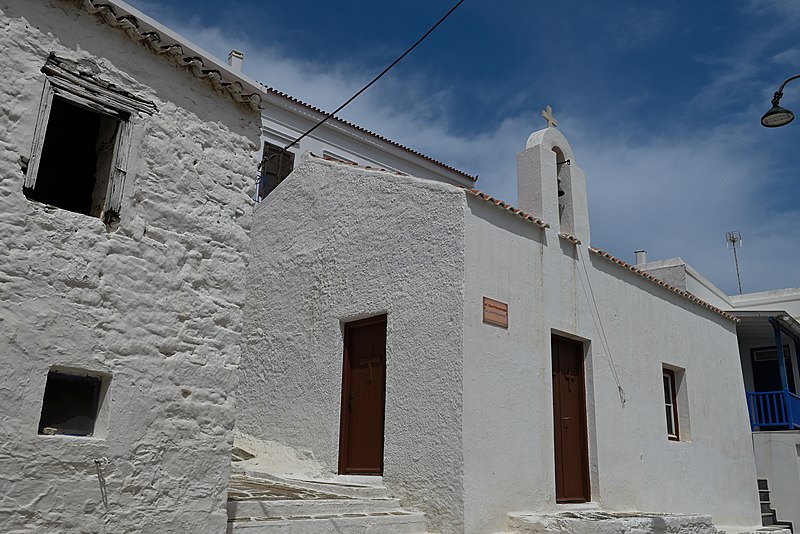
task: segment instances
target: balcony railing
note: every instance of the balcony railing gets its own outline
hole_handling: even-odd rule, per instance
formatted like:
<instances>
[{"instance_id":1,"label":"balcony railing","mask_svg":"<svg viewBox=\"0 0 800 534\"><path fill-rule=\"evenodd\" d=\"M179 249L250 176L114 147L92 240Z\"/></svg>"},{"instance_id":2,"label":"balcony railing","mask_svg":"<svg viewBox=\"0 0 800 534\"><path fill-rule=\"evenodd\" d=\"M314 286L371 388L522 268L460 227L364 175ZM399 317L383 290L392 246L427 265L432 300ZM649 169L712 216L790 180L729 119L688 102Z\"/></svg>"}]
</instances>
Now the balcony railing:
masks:
<instances>
[{"instance_id":1,"label":"balcony railing","mask_svg":"<svg viewBox=\"0 0 800 534\"><path fill-rule=\"evenodd\" d=\"M784 429L789 430L800 428L800 397L786 390L765 392L747 392L747 400L752 430L779 430Z\"/></svg>"}]
</instances>

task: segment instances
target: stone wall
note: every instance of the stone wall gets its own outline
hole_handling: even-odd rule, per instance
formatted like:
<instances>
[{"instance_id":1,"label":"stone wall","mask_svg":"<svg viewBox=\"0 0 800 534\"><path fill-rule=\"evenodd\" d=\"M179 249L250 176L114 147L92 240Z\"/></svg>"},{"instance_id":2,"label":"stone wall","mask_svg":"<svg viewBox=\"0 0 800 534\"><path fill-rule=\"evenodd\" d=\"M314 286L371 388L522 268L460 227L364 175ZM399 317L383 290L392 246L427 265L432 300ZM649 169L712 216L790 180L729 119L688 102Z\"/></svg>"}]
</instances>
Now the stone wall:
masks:
<instances>
[{"instance_id":1,"label":"stone wall","mask_svg":"<svg viewBox=\"0 0 800 534\"><path fill-rule=\"evenodd\" d=\"M226 487L230 466L240 322L245 298L251 179L257 164L259 113L216 93L205 83L86 12L77 2L0 1L0 77L0 304L0 433L0 530L4 532L224 532ZM51 51L65 58L94 61L104 79L156 104L157 113L141 116L133 133L127 179L119 223L107 227L101 219L32 202L24 197L21 159L29 156L45 76L40 71ZM37 432L48 371L54 367L83 370L104 376L108 384L93 438L41 434ZM69 161L64 161L64 180L70 177Z\"/></svg>"}]
</instances>

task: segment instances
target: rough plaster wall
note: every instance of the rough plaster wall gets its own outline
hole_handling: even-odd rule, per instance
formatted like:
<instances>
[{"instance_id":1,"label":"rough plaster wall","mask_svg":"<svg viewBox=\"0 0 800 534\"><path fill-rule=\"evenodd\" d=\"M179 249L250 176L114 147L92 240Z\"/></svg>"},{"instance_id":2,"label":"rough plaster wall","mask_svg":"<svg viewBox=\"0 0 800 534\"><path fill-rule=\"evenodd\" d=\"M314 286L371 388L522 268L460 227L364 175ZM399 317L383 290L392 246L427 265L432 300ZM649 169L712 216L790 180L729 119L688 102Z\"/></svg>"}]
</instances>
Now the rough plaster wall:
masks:
<instances>
[{"instance_id":1,"label":"rough plaster wall","mask_svg":"<svg viewBox=\"0 0 800 534\"><path fill-rule=\"evenodd\" d=\"M454 187L310 158L299 166L257 209L254 216L250 286L245 325L245 340L238 398L237 429L260 439L311 451L332 475L337 472L342 376L342 323L387 312L387 384L385 424L384 483L406 505L426 511L431 531L460 533L463 521L461 462L461 368L463 296L464 194Z\"/></svg>"},{"instance_id":2,"label":"rough plaster wall","mask_svg":"<svg viewBox=\"0 0 800 534\"><path fill-rule=\"evenodd\" d=\"M466 532L502 530L508 510L555 511L551 365L550 344L553 331L582 340L589 346L586 362L590 468L592 499L605 509L663 512L694 512L712 514L717 524L752 526L759 523L754 466L733 323L636 275L558 237L553 229L543 230L480 200L470 198L467 231L464 380L464 438ZM661 379L662 363L685 368L692 442L667 440ZM626 401L623 407L600 336L592 319L584 261ZM481 300L484 295L509 303L509 330L481 324Z\"/></svg>"},{"instance_id":3,"label":"rough plaster wall","mask_svg":"<svg viewBox=\"0 0 800 534\"><path fill-rule=\"evenodd\" d=\"M758 477L768 479L771 506L776 512L779 521L791 521L796 530L800 525L800 508L798 504L800 500L800 431L777 431L775 432L754 432L752 436L755 453Z\"/></svg>"},{"instance_id":4,"label":"rough plaster wall","mask_svg":"<svg viewBox=\"0 0 800 534\"><path fill-rule=\"evenodd\" d=\"M68 2L14 1L0 1L0 77L0 227L0 430L0 532L223 532L226 519L224 504L230 462L239 335L250 209L246 192L256 161L259 115L218 95L199 81ZM109 229L98 219L30 202L23 195L19 158L29 154L44 78L40 70L51 50L65 57L98 59L104 78L155 102L159 112L140 121L134 137L124 203L118 228ZM109 418L104 439L36 435L47 372L53 364L111 374L110 389L105 400ZM107 458L111 463L103 470L109 504L102 504L95 458Z\"/></svg>"},{"instance_id":5,"label":"rough plaster wall","mask_svg":"<svg viewBox=\"0 0 800 534\"><path fill-rule=\"evenodd\" d=\"M685 265L677 265L675 266L651 269L644 269L650 274L662 280L672 286L680 289L687 290L687 282L686 269Z\"/></svg>"}]
</instances>

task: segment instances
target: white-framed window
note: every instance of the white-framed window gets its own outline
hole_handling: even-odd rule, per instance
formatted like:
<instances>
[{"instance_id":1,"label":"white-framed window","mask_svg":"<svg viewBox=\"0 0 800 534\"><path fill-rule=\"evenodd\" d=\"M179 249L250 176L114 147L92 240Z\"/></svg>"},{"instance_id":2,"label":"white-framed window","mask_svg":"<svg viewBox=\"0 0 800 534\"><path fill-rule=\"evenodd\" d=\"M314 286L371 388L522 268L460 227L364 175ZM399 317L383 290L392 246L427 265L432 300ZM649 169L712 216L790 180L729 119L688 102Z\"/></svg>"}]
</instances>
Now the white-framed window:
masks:
<instances>
[{"instance_id":1,"label":"white-framed window","mask_svg":"<svg viewBox=\"0 0 800 534\"><path fill-rule=\"evenodd\" d=\"M771 361L777 361L777 350L773 347L762 348L752 349L752 354L754 362ZM784 359L788 361L790 360L790 353L789 344L784 344L783 349Z\"/></svg>"},{"instance_id":2,"label":"white-framed window","mask_svg":"<svg viewBox=\"0 0 800 534\"><path fill-rule=\"evenodd\" d=\"M679 430L679 422L678 401L676 391L676 381L675 372L670 369L663 368L663 385L666 421L667 433L668 439L676 441L680 439Z\"/></svg>"},{"instance_id":3,"label":"white-framed window","mask_svg":"<svg viewBox=\"0 0 800 534\"><path fill-rule=\"evenodd\" d=\"M46 76L30 156L25 174L23 190L27 198L63 209L101 218L108 224L118 220L128 168L132 131L140 113L152 114L156 109L154 104L130 94L99 78L100 68L88 61L76 62L50 54L42 70Z\"/></svg>"}]
</instances>

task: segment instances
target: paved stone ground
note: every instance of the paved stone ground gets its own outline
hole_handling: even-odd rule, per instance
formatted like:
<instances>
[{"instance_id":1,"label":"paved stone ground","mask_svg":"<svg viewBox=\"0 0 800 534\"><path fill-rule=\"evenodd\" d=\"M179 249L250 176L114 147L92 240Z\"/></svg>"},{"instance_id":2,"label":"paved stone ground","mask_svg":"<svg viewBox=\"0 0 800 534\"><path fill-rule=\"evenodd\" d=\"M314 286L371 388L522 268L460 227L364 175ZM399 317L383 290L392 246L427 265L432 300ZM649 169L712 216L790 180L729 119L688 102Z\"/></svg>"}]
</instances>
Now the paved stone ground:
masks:
<instances>
[{"instance_id":1,"label":"paved stone ground","mask_svg":"<svg viewBox=\"0 0 800 534\"><path fill-rule=\"evenodd\" d=\"M349 497L300 488L267 480L251 478L240 475L233 475L230 481L228 495L228 500L235 501L257 500L261 501L280 500L306 500L329 499L348 499Z\"/></svg>"}]
</instances>

